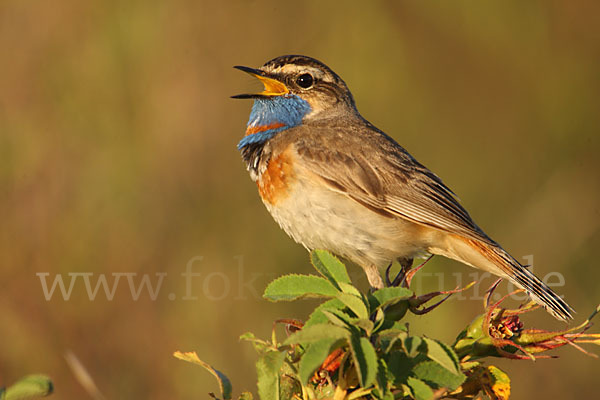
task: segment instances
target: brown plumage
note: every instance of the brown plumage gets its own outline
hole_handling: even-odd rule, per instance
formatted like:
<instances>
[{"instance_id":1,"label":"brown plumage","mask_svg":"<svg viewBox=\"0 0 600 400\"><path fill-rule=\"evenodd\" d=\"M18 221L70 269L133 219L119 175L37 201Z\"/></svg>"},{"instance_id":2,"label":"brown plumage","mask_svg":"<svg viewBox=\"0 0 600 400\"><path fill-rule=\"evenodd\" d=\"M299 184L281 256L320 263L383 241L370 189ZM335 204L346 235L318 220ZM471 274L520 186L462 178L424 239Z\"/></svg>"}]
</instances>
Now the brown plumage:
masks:
<instances>
[{"instance_id":1,"label":"brown plumage","mask_svg":"<svg viewBox=\"0 0 600 400\"><path fill-rule=\"evenodd\" d=\"M325 65L314 59L302 56L283 56L268 62L260 69L239 68L256 76L264 82L267 90L259 94L237 96L256 98L247 130L259 132L263 135L242 140L239 146L253 178L258 184L263 201L275 219L289 235L308 249L323 248L356 262L364 269L372 287L383 287L379 269L398 259L407 260L426 254L442 255L507 279L528 292L532 298L560 320L570 319L572 310L564 301L481 230L441 179L413 158L404 148L364 119L356 109L353 98L345 83ZM260 128L279 124L277 129L267 130ZM301 111L299 120L294 114Z\"/></svg>"}]
</instances>

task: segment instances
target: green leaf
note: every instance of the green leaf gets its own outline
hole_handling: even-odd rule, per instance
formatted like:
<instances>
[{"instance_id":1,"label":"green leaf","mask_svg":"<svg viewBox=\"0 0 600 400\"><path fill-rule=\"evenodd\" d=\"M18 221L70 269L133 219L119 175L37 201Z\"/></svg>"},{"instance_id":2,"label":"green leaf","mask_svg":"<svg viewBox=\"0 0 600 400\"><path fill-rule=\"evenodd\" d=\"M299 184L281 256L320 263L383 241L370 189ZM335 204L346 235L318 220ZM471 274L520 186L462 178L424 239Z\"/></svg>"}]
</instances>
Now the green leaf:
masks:
<instances>
[{"instance_id":1,"label":"green leaf","mask_svg":"<svg viewBox=\"0 0 600 400\"><path fill-rule=\"evenodd\" d=\"M388 392L386 392L381 399L384 400L395 400L396 398L392 392L390 391Z\"/></svg>"},{"instance_id":2,"label":"green leaf","mask_svg":"<svg viewBox=\"0 0 600 400\"><path fill-rule=\"evenodd\" d=\"M350 328L353 327L353 322L351 317L341 310L323 310L323 313L332 324L337 326Z\"/></svg>"},{"instance_id":3,"label":"green leaf","mask_svg":"<svg viewBox=\"0 0 600 400\"><path fill-rule=\"evenodd\" d=\"M406 323L404 323L397 321L393 321L395 322L388 321L388 322L384 324L380 327L379 334L382 334L389 335L393 333L398 333L402 332L404 333L408 333L408 329L406 325Z\"/></svg>"},{"instance_id":4,"label":"green leaf","mask_svg":"<svg viewBox=\"0 0 600 400\"><path fill-rule=\"evenodd\" d=\"M379 289L372 294L376 301L375 307L384 307L389 305L394 304L402 300L405 300L413 296L413 292L406 288L400 287L388 287Z\"/></svg>"},{"instance_id":5,"label":"green leaf","mask_svg":"<svg viewBox=\"0 0 600 400\"><path fill-rule=\"evenodd\" d=\"M360 337L357 331L354 331L350 339L350 345L357 373L361 387L367 388L373 384L375 380L378 366L376 351L368 339L364 337Z\"/></svg>"},{"instance_id":6,"label":"green leaf","mask_svg":"<svg viewBox=\"0 0 600 400\"><path fill-rule=\"evenodd\" d=\"M449 371L436 362L434 361L422 361L413 368L413 374L418 378L436 388L445 387L451 390L454 390L464 382L465 377L462 373L454 374Z\"/></svg>"},{"instance_id":7,"label":"green leaf","mask_svg":"<svg viewBox=\"0 0 600 400\"><path fill-rule=\"evenodd\" d=\"M381 396L379 397L384 397L391 393L389 390L391 374L388 370L387 364L383 358L378 358L378 368L376 378L376 386Z\"/></svg>"},{"instance_id":8,"label":"green leaf","mask_svg":"<svg viewBox=\"0 0 600 400\"><path fill-rule=\"evenodd\" d=\"M245 332L247 333L242 334L239 339L242 340L247 341L252 343L254 347L259 353L272 346L272 343L264 341L264 340L256 338L254 334L250 332Z\"/></svg>"},{"instance_id":9,"label":"green leaf","mask_svg":"<svg viewBox=\"0 0 600 400\"><path fill-rule=\"evenodd\" d=\"M247 332L241 335L240 334L239 340L247 341L252 342L258 343L262 345L266 345L269 346L272 344L256 337L253 332Z\"/></svg>"},{"instance_id":10,"label":"green leaf","mask_svg":"<svg viewBox=\"0 0 600 400\"><path fill-rule=\"evenodd\" d=\"M374 327L374 323L370 319L366 318L358 318L349 316L347 313L341 310L322 310L323 313L330 323L336 326L349 329L355 328L359 328L364 330L369 337L372 332Z\"/></svg>"},{"instance_id":11,"label":"green leaf","mask_svg":"<svg viewBox=\"0 0 600 400\"><path fill-rule=\"evenodd\" d=\"M325 323L329 320L327 316L322 312L325 310L342 310L345 306L342 302L337 299L331 299L319 305L311 314L306 322L304 326L305 328L309 326L321 323Z\"/></svg>"},{"instance_id":12,"label":"green leaf","mask_svg":"<svg viewBox=\"0 0 600 400\"><path fill-rule=\"evenodd\" d=\"M29 375L21 379L9 387L5 389L0 388L0 399L5 400L21 400L47 396L53 392L53 384L49 377L42 375Z\"/></svg>"},{"instance_id":13,"label":"green leaf","mask_svg":"<svg viewBox=\"0 0 600 400\"><path fill-rule=\"evenodd\" d=\"M378 332L378 337L381 344L381 347L385 349L385 353L390 353L395 343L399 340L404 341L408 337L408 333L406 331L402 331L394 329L390 329L386 330Z\"/></svg>"},{"instance_id":14,"label":"green leaf","mask_svg":"<svg viewBox=\"0 0 600 400\"><path fill-rule=\"evenodd\" d=\"M406 323L398 321L388 320L390 319L385 318L383 322L376 330L380 332L391 330L406 332L408 331L407 326L406 328Z\"/></svg>"},{"instance_id":15,"label":"green leaf","mask_svg":"<svg viewBox=\"0 0 600 400\"><path fill-rule=\"evenodd\" d=\"M432 360L436 362L442 366L455 375L459 375L459 368L458 361L453 353L451 349L436 340L425 337L423 339L427 345L427 356Z\"/></svg>"},{"instance_id":16,"label":"green leaf","mask_svg":"<svg viewBox=\"0 0 600 400\"><path fill-rule=\"evenodd\" d=\"M391 391L387 391L383 393L378 389L376 388L371 391L371 397L368 398L370 398L378 400L395 400L396 397L394 395Z\"/></svg>"},{"instance_id":17,"label":"green leaf","mask_svg":"<svg viewBox=\"0 0 600 400\"><path fill-rule=\"evenodd\" d=\"M241 335L240 334L239 340L252 341L257 340L257 339L254 333L250 332L246 332Z\"/></svg>"},{"instance_id":18,"label":"green leaf","mask_svg":"<svg viewBox=\"0 0 600 400\"><path fill-rule=\"evenodd\" d=\"M434 339L446 352L449 355L453 362L456 367L458 373L460 373L461 369L461 364L457 355L453 348L449 345L443 342L436 339Z\"/></svg>"},{"instance_id":19,"label":"green leaf","mask_svg":"<svg viewBox=\"0 0 600 400\"><path fill-rule=\"evenodd\" d=\"M408 356L412 358L416 357L420 351L424 350L422 346L423 342L421 338L417 336L410 336L405 338L403 342Z\"/></svg>"},{"instance_id":20,"label":"green leaf","mask_svg":"<svg viewBox=\"0 0 600 400\"><path fill-rule=\"evenodd\" d=\"M486 392L491 391L495 397L499 400L507 400L510 396L511 388L510 383L510 379L506 373L495 366L491 365L487 367L487 374L489 381L485 383L486 388Z\"/></svg>"},{"instance_id":21,"label":"green leaf","mask_svg":"<svg viewBox=\"0 0 600 400\"><path fill-rule=\"evenodd\" d=\"M294 368L288 363L284 361L282 369L279 372L280 379L279 382L280 387L279 392L279 398L283 400L292 399L298 398L298 397L302 392L302 386L297 377L297 363Z\"/></svg>"},{"instance_id":22,"label":"green leaf","mask_svg":"<svg viewBox=\"0 0 600 400\"><path fill-rule=\"evenodd\" d=\"M369 318L369 313L367 307L364 302L362 298L351 294L345 293L340 293L337 298L349 308L358 318L367 319Z\"/></svg>"},{"instance_id":23,"label":"green leaf","mask_svg":"<svg viewBox=\"0 0 600 400\"><path fill-rule=\"evenodd\" d=\"M388 365L388 371L393 375L394 384L398 387L403 384L405 384L414 366L414 359L410 358L399 352L394 352L389 356Z\"/></svg>"},{"instance_id":24,"label":"green leaf","mask_svg":"<svg viewBox=\"0 0 600 400\"><path fill-rule=\"evenodd\" d=\"M307 344L316 342L325 339L339 340L347 338L350 334L348 330L344 328L327 324L316 324L306 327L306 326L291 335L284 341L283 345L298 344Z\"/></svg>"},{"instance_id":25,"label":"green leaf","mask_svg":"<svg viewBox=\"0 0 600 400\"><path fill-rule=\"evenodd\" d=\"M311 343L302 357L299 364L299 376L302 384L306 385L315 372L322 364L329 354L336 348L336 344L340 344L340 340L328 338Z\"/></svg>"},{"instance_id":26,"label":"green leaf","mask_svg":"<svg viewBox=\"0 0 600 400\"><path fill-rule=\"evenodd\" d=\"M468 371L476 368L480 366L481 366L482 363L478 361L464 361L460 364L461 370L462 371Z\"/></svg>"},{"instance_id":27,"label":"green leaf","mask_svg":"<svg viewBox=\"0 0 600 400\"><path fill-rule=\"evenodd\" d=\"M302 298L336 297L339 292L330 282L323 278L311 275L307 275L289 274L276 279L269 284L265 290L263 297L272 301L290 301Z\"/></svg>"},{"instance_id":28,"label":"green leaf","mask_svg":"<svg viewBox=\"0 0 600 400\"><path fill-rule=\"evenodd\" d=\"M407 383L410 388L412 393L415 400L428 400L432 398L434 394L431 388L427 384L420 380L412 377L408 377Z\"/></svg>"},{"instance_id":29,"label":"green leaf","mask_svg":"<svg viewBox=\"0 0 600 400\"><path fill-rule=\"evenodd\" d=\"M383 328L385 321L385 316L383 310L379 308L380 309L377 309L373 317L374 326L374 330L375 332Z\"/></svg>"},{"instance_id":30,"label":"green leaf","mask_svg":"<svg viewBox=\"0 0 600 400\"><path fill-rule=\"evenodd\" d=\"M370 320L369 319L365 319L353 318L352 320L352 324L356 327L360 328L366 332L367 336L370 336L372 332L374 327L374 323Z\"/></svg>"},{"instance_id":31,"label":"green leaf","mask_svg":"<svg viewBox=\"0 0 600 400\"><path fill-rule=\"evenodd\" d=\"M346 267L344 265L339 259L328 252L324 250L315 250L310 254L312 263L316 270L326 278L334 285L339 288L339 283L346 283L350 285L351 281L347 273Z\"/></svg>"},{"instance_id":32,"label":"green leaf","mask_svg":"<svg viewBox=\"0 0 600 400\"><path fill-rule=\"evenodd\" d=\"M251 392L244 392L242 393L241 393L238 399L239 400L253 400L253 396Z\"/></svg>"},{"instance_id":33,"label":"green leaf","mask_svg":"<svg viewBox=\"0 0 600 400\"><path fill-rule=\"evenodd\" d=\"M348 284L340 281L339 286L342 291L342 292L354 295L362 298L363 296L359 290L354 286L352 284Z\"/></svg>"},{"instance_id":34,"label":"green leaf","mask_svg":"<svg viewBox=\"0 0 600 400\"><path fill-rule=\"evenodd\" d=\"M224 400L230 400L232 397L232 386L227 376L207 363L199 359L195 352L183 352L177 351L172 355L176 358L201 366L211 373L218 381L221 393Z\"/></svg>"},{"instance_id":35,"label":"green leaf","mask_svg":"<svg viewBox=\"0 0 600 400\"><path fill-rule=\"evenodd\" d=\"M279 373L284 361L287 352L271 351L266 351L259 359L256 364L256 369L258 377L258 381L257 385L258 389L258 393L261 400L279 400L279 379L280 375Z\"/></svg>"}]
</instances>

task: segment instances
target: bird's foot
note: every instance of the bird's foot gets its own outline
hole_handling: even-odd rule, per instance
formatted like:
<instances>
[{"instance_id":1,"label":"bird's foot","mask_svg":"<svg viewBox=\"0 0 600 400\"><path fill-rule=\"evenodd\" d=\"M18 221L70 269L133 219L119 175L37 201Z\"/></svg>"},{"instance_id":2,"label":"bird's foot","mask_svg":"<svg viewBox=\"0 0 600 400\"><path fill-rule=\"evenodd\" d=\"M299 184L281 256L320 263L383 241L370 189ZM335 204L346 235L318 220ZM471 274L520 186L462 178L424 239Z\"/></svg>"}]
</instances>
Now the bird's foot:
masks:
<instances>
[{"instance_id":1,"label":"bird's foot","mask_svg":"<svg viewBox=\"0 0 600 400\"><path fill-rule=\"evenodd\" d=\"M411 269L413 261L413 259L409 259L405 258L399 260L401 265L401 269L393 280L390 280L390 271L392 264L389 265L386 270L386 280L387 286L395 287L398 286L409 288L412 280L414 276L434 255L430 255L427 259L423 261L420 265L413 269Z\"/></svg>"},{"instance_id":2,"label":"bird's foot","mask_svg":"<svg viewBox=\"0 0 600 400\"><path fill-rule=\"evenodd\" d=\"M422 315L427 313L433 310L450 298L450 296L454 294L459 293L468 289L473 286L477 282L473 281L466 286L462 288L456 287L455 289L447 291L441 291L433 292L412 298L410 301L410 311L417 315ZM436 297L442 295L446 295L436 303L430 306L423 308L418 308L426 303Z\"/></svg>"},{"instance_id":3,"label":"bird's foot","mask_svg":"<svg viewBox=\"0 0 600 400\"><path fill-rule=\"evenodd\" d=\"M395 287L399 286L403 287L407 287L405 279L412 266L413 259L409 258L400 258L398 260L401 266L401 269L392 281L389 276L392 263L391 263L386 270L386 282L388 287Z\"/></svg>"}]
</instances>

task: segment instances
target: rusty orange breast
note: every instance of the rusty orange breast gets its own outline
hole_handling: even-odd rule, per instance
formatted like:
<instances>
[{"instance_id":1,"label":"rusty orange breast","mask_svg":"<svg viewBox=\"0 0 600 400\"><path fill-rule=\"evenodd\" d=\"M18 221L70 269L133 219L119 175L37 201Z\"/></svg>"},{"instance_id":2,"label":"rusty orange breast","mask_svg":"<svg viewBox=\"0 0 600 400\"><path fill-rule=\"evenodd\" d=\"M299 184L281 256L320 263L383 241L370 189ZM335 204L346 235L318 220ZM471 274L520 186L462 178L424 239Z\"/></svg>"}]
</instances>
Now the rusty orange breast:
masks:
<instances>
[{"instance_id":1,"label":"rusty orange breast","mask_svg":"<svg viewBox=\"0 0 600 400\"><path fill-rule=\"evenodd\" d=\"M289 196L291 186L295 180L295 175L293 165L293 154L290 147L280 154L270 159L267 168L261 175L257 182L259 193L262 199L268 203L273 205Z\"/></svg>"}]
</instances>

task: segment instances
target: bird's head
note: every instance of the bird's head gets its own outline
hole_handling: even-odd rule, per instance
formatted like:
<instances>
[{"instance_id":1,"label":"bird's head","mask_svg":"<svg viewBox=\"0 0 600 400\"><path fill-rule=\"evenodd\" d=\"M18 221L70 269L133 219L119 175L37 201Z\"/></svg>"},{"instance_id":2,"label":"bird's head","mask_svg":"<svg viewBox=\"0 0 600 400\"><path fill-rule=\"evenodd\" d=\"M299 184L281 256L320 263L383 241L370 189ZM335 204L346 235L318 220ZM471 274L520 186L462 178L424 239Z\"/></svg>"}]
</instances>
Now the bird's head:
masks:
<instances>
[{"instance_id":1,"label":"bird's head","mask_svg":"<svg viewBox=\"0 0 600 400\"><path fill-rule=\"evenodd\" d=\"M234 67L247 73L259 79L264 84L264 90L258 93L232 96L234 98L250 98L256 100L248 125L249 127L259 124L283 124L289 127L297 125L303 121L325 119L341 115L354 114L356 110L354 100L344 81L328 67L320 61L306 56L295 55L279 56L269 61L259 68L254 68L239 66Z\"/></svg>"}]
</instances>

